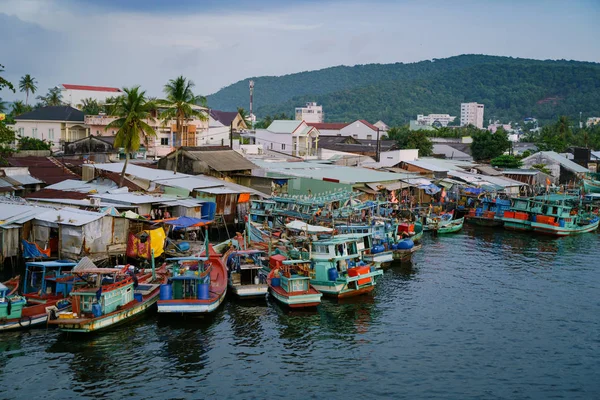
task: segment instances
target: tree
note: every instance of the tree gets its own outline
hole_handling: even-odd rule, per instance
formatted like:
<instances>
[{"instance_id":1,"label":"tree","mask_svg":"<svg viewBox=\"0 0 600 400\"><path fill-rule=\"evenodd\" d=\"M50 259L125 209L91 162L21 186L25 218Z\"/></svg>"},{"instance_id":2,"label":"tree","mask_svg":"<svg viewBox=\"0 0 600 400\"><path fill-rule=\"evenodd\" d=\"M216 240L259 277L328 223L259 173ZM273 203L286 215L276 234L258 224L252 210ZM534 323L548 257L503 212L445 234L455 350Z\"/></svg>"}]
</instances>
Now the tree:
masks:
<instances>
[{"instance_id":1,"label":"tree","mask_svg":"<svg viewBox=\"0 0 600 400\"><path fill-rule=\"evenodd\" d=\"M499 128L495 133L485 130L479 130L471 135L472 139L471 148L471 153L475 161L484 160L489 160L500 156L509 149L510 145L506 131L502 128Z\"/></svg>"},{"instance_id":2,"label":"tree","mask_svg":"<svg viewBox=\"0 0 600 400\"><path fill-rule=\"evenodd\" d=\"M47 94L45 95L47 96L37 96L36 98L42 102L44 106L58 106L62 104L62 94L60 88L56 87L49 89Z\"/></svg>"},{"instance_id":3,"label":"tree","mask_svg":"<svg viewBox=\"0 0 600 400\"><path fill-rule=\"evenodd\" d=\"M154 121L150 111L155 106L152 102L148 102L145 96L145 91L140 91L139 85L131 88L123 88L124 95L119 97L115 100L113 116L119 117L107 125L105 130L112 128L118 128L115 140L115 147L121 147L125 149L126 157L120 179L119 186L122 187L129 159L131 153L138 150L140 146L142 137L146 141L148 136L156 136L156 132L145 120Z\"/></svg>"},{"instance_id":4,"label":"tree","mask_svg":"<svg viewBox=\"0 0 600 400\"><path fill-rule=\"evenodd\" d=\"M261 120L257 122L256 121L255 128L258 129L267 129L270 125L272 123L273 119L270 115L267 115Z\"/></svg>"},{"instance_id":5,"label":"tree","mask_svg":"<svg viewBox=\"0 0 600 400\"><path fill-rule=\"evenodd\" d=\"M5 87L6 87L14 93L16 92L14 87L11 82L8 81L1 76L0 77L0 90ZM4 67L1 63L0 65L0 73L3 72L4 72Z\"/></svg>"},{"instance_id":6,"label":"tree","mask_svg":"<svg viewBox=\"0 0 600 400\"><path fill-rule=\"evenodd\" d=\"M20 115L30 111L32 110L32 107L25 104L20 100L13 102L11 109L11 113L13 118Z\"/></svg>"},{"instance_id":7,"label":"tree","mask_svg":"<svg viewBox=\"0 0 600 400\"><path fill-rule=\"evenodd\" d=\"M406 135L410 132L409 127L408 125L404 125L400 126L394 127L389 128L386 134L389 140L397 140Z\"/></svg>"},{"instance_id":8,"label":"tree","mask_svg":"<svg viewBox=\"0 0 600 400\"><path fill-rule=\"evenodd\" d=\"M6 113L7 109L8 109L7 102L3 101L1 97L0 99L0 113Z\"/></svg>"},{"instance_id":9,"label":"tree","mask_svg":"<svg viewBox=\"0 0 600 400\"><path fill-rule=\"evenodd\" d=\"M511 155L504 155L504 154L499 156L492 159L490 163L492 166L500 168L519 168L524 164L521 160Z\"/></svg>"},{"instance_id":10,"label":"tree","mask_svg":"<svg viewBox=\"0 0 600 400\"><path fill-rule=\"evenodd\" d=\"M420 130L418 131L401 131L398 134L394 133L392 134L400 136L396 136L396 141L398 145L401 149L419 149L419 157L423 157L430 156L433 152L433 144L426 135L425 131ZM389 135L391 129L387 131Z\"/></svg>"},{"instance_id":11,"label":"tree","mask_svg":"<svg viewBox=\"0 0 600 400\"><path fill-rule=\"evenodd\" d=\"M42 140L35 138L25 136L18 138L18 150L51 150L52 145L51 141Z\"/></svg>"},{"instance_id":12,"label":"tree","mask_svg":"<svg viewBox=\"0 0 600 400\"><path fill-rule=\"evenodd\" d=\"M98 115L100 112L101 108L97 101L95 99L91 98L84 98L86 99L82 99L82 103L77 106L86 115Z\"/></svg>"},{"instance_id":13,"label":"tree","mask_svg":"<svg viewBox=\"0 0 600 400\"><path fill-rule=\"evenodd\" d=\"M546 167L546 164L541 163L539 164L533 164L532 167L533 168L538 170L548 175L551 175L551 171Z\"/></svg>"},{"instance_id":14,"label":"tree","mask_svg":"<svg viewBox=\"0 0 600 400\"><path fill-rule=\"evenodd\" d=\"M553 125L545 126L542 129L536 143L540 151L554 151L560 153L565 151L574 138L570 127L568 118L565 116L560 116L558 120Z\"/></svg>"},{"instance_id":15,"label":"tree","mask_svg":"<svg viewBox=\"0 0 600 400\"><path fill-rule=\"evenodd\" d=\"M187 130L187 120L192 117L195 117L202 121L206 121L208 118L203 110L195 106L205 106L206 102L206 97L194 95L192 89L195 85L193 81L189 80L182 76L180 76L175 79L172 79L165 85L163 90L166 95L166 99L159 100L158 104L167 107L159 116L165 125L172 120L176 120L176 131L180 138L179 144L183 143L183 130ZM177 157L175 157L174 168L174 173L177 173ZM194 147L197 144L193 143Z\"/></svg>"},{"instance_id":16,"label":"tree","mask_svg":"<svg viewBox=\"0 0 600 400\"><path fill-rule=\"evenodd\" d=\"M25 92L26 94L26 103L24 104L28 105L28 99L29 93L33 94L37 91L36 81L30 74L26 74L26 75L22 77L19 83L19 88L21 92Z\"/></svg>"},{"instance_id":17,"label":"tree","mask_svg":"<svg viewBox=\"0 0 600 400\"><path fill-rule=\"evenodd\" d=\"M245 122L246 126L250 128L252 126L252 122L249 115L244 108L238 107L237 111L244 122Z\"/></svg>"}]
</instances>

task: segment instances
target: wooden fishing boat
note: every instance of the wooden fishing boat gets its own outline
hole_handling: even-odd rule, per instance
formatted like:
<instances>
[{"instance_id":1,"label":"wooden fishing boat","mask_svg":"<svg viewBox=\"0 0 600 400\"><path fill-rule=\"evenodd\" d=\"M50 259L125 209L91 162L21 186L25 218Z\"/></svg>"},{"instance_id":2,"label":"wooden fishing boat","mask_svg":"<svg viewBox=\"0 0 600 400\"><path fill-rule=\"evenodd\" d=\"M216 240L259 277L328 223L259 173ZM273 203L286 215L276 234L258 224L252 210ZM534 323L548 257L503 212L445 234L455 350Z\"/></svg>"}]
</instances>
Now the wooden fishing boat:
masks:
<instances>
[{"instance_id":1,"label":"wooden fishing boat","mask_svg":"<svg viewBox=\"0 0 600 400\"><path fill-rule=\"evenodd\" d=\"M534 212L532 208L532 202L531 198L513 198L511 201L511 205L510 209L504 212L502 219L504 223L504 228L508 230L523 231L532 231L531 222L532 216Z\"/></svg>"},{"instance_id":2,"label":"wooden fishing boat","mask_svg":"<svg viewBox=\"0 0 600 400\"><path fill-rule=\"evenodd\" d=\"M55 317L57 313L71 308L71 302L67 299L62 299L48 300L46 304L42 304L28 305L25 297L15 294L12 289L0 283L0 331L13 330L45 325L49 319Z\"/></svg>"},{"instance_id":3,"label":"wooden fishing boat","mask_svg":"<svg viewBox=\"0 0 600 400\"><path fill-rule=\"evenodd\" d=\"M495 227L499 227L504 225L503 217L505 212L509 210L511 206L510 200L497 197L493 199L484 198L479 201L479 207L471 208L465 218L466 221L480 226Z\"/></svg>"},{"instance_id":4,"label":"wooden fishing boat","mask_svg":"<svg viewBox=\"0 0 600 400\"><path fill-rule=\"evenodd\" d=\"M453 213L444 213L440 215L432 215L425 217L425 222L423 225L423 231L436 231L440 228L450 223L453 217Z\"/></svg>"},{"instance_id":5,"label":"wooden fishing boat","mask_svg":"<svg viewBox=\"0 0 600 400\"><path fill-rule=\"evenodd\" d=\"M141 316L155 305L159 296L160 284L166 282L167 276L166 267L155 271L153 267L152 272L144 271L134 274L128 265L123 268L84 268L71 272L87 283L83 286L74 290L70 293L72 301L72 312L60 312L57 319L49 321L49 324L57 325L61 331L73 333L89 333L101 331L130 321Z\"/></svg>"},{"instance_id":6,"label":"wooden fishing boat","mask_svg":"<svg viewBox=\"0 0 600 400\"><path fill-rule=\"evenodd\" d=\"M231 250L224 255L222 261L227 266L228 272L228 281L229 289L237 296L241 298L254 298L265 297L268 292L268 284L260 275L260 270L263 268L262 261L265 257L265 253L259 250L248 249L250 250Z\"/></svg>"},{"instance_id":7,"label":"wooden fishing boat","mask_svg":"<svg viewBox=\"0 0 600 400\"><path fill-rule=\"evenodd\" d=\"M18 275L4 282L1 283L8 289L7 296L14 294L17 292L20 285L20 275Z\"/></svg>"},{"instance_id":8,"label":"wooden fishing boat","mask_svg":"<svg viewBox=\"0 0 600 400\"><path fill-rule=\"evenodd\" d=\"M377 277L384 273L371 264L367 264L362 261L359 246L365 249L369 242L364 240L370 235L357 235L349 234L347 235L339 235L328 239L312 242L310 246L310 271L311 283L317 290L325 295L340 298L351 297L371 292L375 287Z\"/></svg>"},{"instance_id":9,"label":"wooden fishing boat","mask_svg":"<svg viewBox=\"0 0 600 400\"><path fill-rule=\"evenodd\" d=\"M454 233L459 231L462 229L464 222L464 217L459 219L453 220L449 223L437 229L437 233L439 234L443 234Z\"/></svg>"},{"instance_id":10,"label":"wooden fishing boat","mask_svg":"<svg viewBox=\"0 0 600 400\"><path fill-rule=\"evenodd\" d=\"M73 288L76 278L71 271L78 263L66 260L55 260L53 261L42 261L26 262L23 289L23 293L29 304L45 304L50 301L69 297L69 293Z\"/></svg>"},{"instance_id":11,"label":"wooden fishing boat","mask_svg":"<svg viewBox=\"0 0 600 400\"><path fill-rule=\"evenodd\" d=\"M583 179L583 183L584 189L586 193L600 193L600 182L599 180L591 179Z\"/></svg>"},{"instance_id":12,"label":"wooden fishing boat","mask_svg":"<svg viewBox=\"0 0 600 400\"><path fill-rule=\"evenodd\" d=\"M158 302L158 314L198 314L205 314L213 312L222 304L226 296L228 283L227 270L220 255L215 252L212 246L208 246L207 256L170 258L165 261L171 263L172 275L167 282L161 286L160 298Z\"/></svg>"},{"instance_id":13,"label":"wooden fishing boat","mask_svg":"<svg viewBox=\"0 0 600 400\"><path fill-rule=\"evenodd\" d=\"M269 293L279 302L288 307L293 308L308 308L318 306L321 302L322 294L315 289L310 283L310 277L306 274L306 270L302 271L303 268L311 268L306 266L306 261L291 260L285 260L279 264L279 266L271 270L268 276Z\"/></svg>"},{"instance_id":14,"label":"wooden fishing boat","mask_svg":"<svg viewBox=\"0 0 600 400\"><path fill-rule=\"evenodd\" d=\"M599 220L598 216L586 211L579 197L566 195L552 195L537 199L542 205L538 214L534 215L531 225L534 232L555 236L566 236L573 235L595 231L598 228Z\"/></svg>"}]
</instances>

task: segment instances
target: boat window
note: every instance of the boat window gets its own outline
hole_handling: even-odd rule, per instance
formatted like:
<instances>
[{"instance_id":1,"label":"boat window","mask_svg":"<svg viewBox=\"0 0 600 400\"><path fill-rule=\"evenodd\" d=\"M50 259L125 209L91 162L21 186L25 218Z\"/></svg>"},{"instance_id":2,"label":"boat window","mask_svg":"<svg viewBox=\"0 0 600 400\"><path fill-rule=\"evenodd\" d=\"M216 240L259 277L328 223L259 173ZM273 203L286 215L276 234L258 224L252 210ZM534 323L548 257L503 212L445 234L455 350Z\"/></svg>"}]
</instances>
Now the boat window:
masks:
<instances>
[{"instance_id":1,"label":"boat window","mask_svg":"<svg viewBox=\"0 0 600 400\"><path fill-rule=\"evenodd\" d=\"M328 247L327 245L317 244L313 244L312 249L313 252L321 254L327 254L328 252Z\"/></svg>"}]
</instances>

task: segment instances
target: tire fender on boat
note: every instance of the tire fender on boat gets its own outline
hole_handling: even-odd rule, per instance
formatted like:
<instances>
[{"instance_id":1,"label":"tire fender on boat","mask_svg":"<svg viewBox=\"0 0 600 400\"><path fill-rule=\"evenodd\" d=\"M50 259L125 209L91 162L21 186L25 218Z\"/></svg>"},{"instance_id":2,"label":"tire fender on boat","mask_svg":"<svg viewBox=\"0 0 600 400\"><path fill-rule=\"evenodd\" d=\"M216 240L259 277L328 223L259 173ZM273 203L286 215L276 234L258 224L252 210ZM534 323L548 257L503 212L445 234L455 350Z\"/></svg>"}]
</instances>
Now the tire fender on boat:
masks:
<instances>
[{"instance_id":1,"label":"tire fender on boat","mask_svg":"<svg viewBox=\"0 0 600 400\"><path fill-rule=\"evenodd\" d=\"M26 317L23 317L19 318L19 322L18 322L20 327L24 327L24 325L22 323L26 318L28 322L28 325L25 326L27 326L31 325L32 317L30 316Z\"/></svg>"}]
</instances>

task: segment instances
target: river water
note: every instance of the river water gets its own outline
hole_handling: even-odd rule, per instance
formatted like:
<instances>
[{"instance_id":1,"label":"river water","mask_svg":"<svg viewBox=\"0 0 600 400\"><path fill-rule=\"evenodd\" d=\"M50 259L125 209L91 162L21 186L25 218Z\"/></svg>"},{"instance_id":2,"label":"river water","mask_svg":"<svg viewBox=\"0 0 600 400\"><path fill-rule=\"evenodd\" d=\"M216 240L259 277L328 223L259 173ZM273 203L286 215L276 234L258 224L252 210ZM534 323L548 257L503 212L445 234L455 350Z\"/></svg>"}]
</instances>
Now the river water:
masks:
<instances>
[{"instance_id":1,"label":"river water","mask_svg":"<svg viewBox=\"0 0 600 400\"><path fill-rule=\"evenodd\" d=\"M425 237L422 251L415 254L413 266L388 269L372 295L339 304L326 299L316 312L288 312L271 300L245 303L230 298L214 317L183 322L160 319L156 316L89 338L68 337L52 329L0 334L0 399L136 398L151 399L178 398L312 398L545 399L549 398L600 399L600 233L556 239L465 225L463 232L437 238Z\"/></svg>"}]
</instances>

